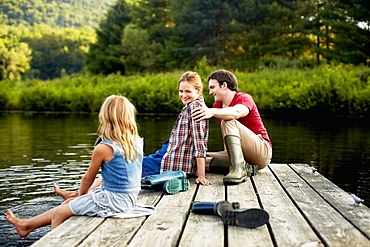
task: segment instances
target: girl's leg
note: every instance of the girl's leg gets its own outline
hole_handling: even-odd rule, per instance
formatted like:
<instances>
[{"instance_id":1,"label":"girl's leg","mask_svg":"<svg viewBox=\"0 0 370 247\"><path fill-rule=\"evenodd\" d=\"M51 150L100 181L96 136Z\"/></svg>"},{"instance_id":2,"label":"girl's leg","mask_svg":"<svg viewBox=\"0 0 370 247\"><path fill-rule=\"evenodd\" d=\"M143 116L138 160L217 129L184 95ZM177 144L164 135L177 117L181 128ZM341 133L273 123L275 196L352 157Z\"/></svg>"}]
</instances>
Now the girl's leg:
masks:
<instances>
[{"instance_id":1,"label":"girl's leg","mask_svg":"<svg viewBox=\"0 0 370 247\"><path fill-rule=\"evenodd\" d=\"M56 184L52 185L54 186L54 192L58 195L59 195L65 200L78 196L78 191L68 191L60 189L58 185Z\"/></svg>"},{"instance_id":2,"label":"girl's leg","mask_svg":"<svg viewBox=\"0 0 370 247\"><path fill-rule=\"evenodd\" d=\"M25 237L33 230L46 225L52 224L52 230L59 225L65 220L69 218L70 216L74 215L70 209L69 204L63 204L44 213L29 219L22 219L15 217L11 209L8 209L6 217L7 221L15 226L18 233L20 237Z\"/></svg>"},{"instance_id":3,"label":"girl's leg","mask_svg":"<svg viewBox=\"0 0 370 247\"><path fill-rule=\"evenodd\" d=\"M77 197L78 195L78 191L69 191L63 190L58 187L58 185L54 184L54 192L59 195L65 200L70 198ZM100 186L101 186L102 182L102 178L101 176L97 178L96 178L94 182L89 189L89 191L90 191Z\"/></svg>"},{"instance_id":4,"label":"girl's leg","mask_svg":"<svg viewBox=\"0 0 370 247\"><path fill-rule=\"evenodd\" d=\"M7 212L6 219L7 221L15 226L18 233L20 237L25 237L32 231L37 228L47 225L51 223L51 217L54 209L52 209L44 213L29 219L20 219L14 216L14 215L11 209L8 209Z\"/></svg>"},{"instance_id":5,"label":"girl's leg","mask_svg":"<svg viewBox=\"0 0 370 247\"><path fill-rule=\"evenodd\" d=\"M95 179L93 183L89 189L89 191L90 191L96 188L101 186L102 182L102 176L99 176L99 177Z\"/></svg>"},{"instance_id":6,"label":"girl's leg","mask_svg":"<svg viewBox=\"0 0 370 247\"><path fill-rule=\"evenodd\" d=\"M55 208L53 212L52 211L51 229L53 229L60 225L61 224L67 219L74 215L70 208L69 204L67 203L68 204L63 204Z\"/></svg>"}]
</instances>

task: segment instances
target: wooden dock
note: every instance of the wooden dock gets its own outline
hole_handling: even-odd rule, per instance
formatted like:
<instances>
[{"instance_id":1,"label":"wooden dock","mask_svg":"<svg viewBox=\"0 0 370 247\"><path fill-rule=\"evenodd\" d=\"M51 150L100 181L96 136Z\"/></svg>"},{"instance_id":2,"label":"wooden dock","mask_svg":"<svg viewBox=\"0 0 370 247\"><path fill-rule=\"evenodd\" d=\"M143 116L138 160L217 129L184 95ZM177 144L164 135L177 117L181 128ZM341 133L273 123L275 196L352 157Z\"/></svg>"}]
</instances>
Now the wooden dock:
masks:
<instances>
[{"instance_id":1,"label":"wooden dock","mask_svg":"<svg viewBox=\"0 0 370 247\"><path fill-rule=\"evenodd\" d=\"M179 246L200 247L235 246L256 246L267 247L271 246L292 247L302 246L307 247L316 246L351 247L370 246L370 209L364 205L356 206L352 197L320 174L314 171L306 164L272 164L267 168L261 170L258 175L241 184L232 186L224 186L222 182L222 175L214 174L206 175L212 182L213 186L197 186L192 179L192 187L187 191L173 195L169 195L159 191L149 190L142 190L139 199L139 203L156 206L157 212L151 216L126 219L121 219L89 217L73 217L69 219L60 226L47 234L32 245L33 247L58 246L92 246L96 247L129 246L152 247ZM269 223L256 229L250 229L234 226L225 226L219 217L212 215L203 215L190 213L191 201L215 202L226 200L233 202L239 202L242 208L263 208L269 213L270 217Z\"/></svg>"}]
</instances>

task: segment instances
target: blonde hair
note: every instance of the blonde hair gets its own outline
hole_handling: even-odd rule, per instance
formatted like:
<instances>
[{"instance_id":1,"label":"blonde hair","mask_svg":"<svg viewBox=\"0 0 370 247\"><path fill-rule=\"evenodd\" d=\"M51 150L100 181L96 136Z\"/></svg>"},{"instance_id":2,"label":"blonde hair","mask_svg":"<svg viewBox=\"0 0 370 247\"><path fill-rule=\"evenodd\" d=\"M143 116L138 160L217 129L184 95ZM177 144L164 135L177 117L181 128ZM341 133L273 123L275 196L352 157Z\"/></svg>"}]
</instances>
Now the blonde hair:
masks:
<instances>
[{"instance_id":1,"label":"blonde hair","mask_svg":"<svg viewBox=\"0 0 370 247\"><path fill-rule=\"evenodd\" d=\"M200 95L202 95L203 87L203 85L200 77L198 73L190 71L186 72L180 77L180 78L178 82L178 89L180 84L180 83L186 81L193 85L195 89L199 91L200 93Z\"/></svg>"},{"instance_id":2,"label":"blonde hair","mask_svg":"<svg viewBox=\"0 0 370 247\"><path fill-rule=\"evenodd\" d=\"M133 104L126 98L122 96L112 95L107 97L101 107L99 114L99 120L100 124L97 131L98 135L104 140L108 139L112 141L116 141L123 149L125 154L126 160L130 162L134 160L138 157L138 147L137 149L135 138L139 137L136 122L136 110Z\"/></svg>"}]
</instances>

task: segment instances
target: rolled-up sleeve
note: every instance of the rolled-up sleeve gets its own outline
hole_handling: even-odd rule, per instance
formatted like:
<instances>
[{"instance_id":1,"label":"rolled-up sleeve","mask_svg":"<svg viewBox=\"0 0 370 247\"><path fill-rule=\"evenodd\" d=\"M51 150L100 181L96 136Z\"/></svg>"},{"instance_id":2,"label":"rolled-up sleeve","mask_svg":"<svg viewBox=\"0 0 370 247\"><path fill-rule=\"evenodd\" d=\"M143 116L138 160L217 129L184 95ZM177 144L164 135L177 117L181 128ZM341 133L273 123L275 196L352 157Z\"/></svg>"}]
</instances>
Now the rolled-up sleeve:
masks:
<instances>
[{"instance_id":1,"label":"rolled-up sleeve","mask_svg":"<svg viewBox=\"0 0 370 247\"><path fill-rule=\"evenodd\" d=\"M199 121L195 121L192 117L190 117L189 122L190 126L190 130L193 141L194 149L194 157L206 157L207 147L208 137L209 121L208 119ZM188 106L189 116L191 116L191 111L196 107L201 106L200 102L198 101L193 101L195 102L191 102Z\"/></svg>"}]
</instances>

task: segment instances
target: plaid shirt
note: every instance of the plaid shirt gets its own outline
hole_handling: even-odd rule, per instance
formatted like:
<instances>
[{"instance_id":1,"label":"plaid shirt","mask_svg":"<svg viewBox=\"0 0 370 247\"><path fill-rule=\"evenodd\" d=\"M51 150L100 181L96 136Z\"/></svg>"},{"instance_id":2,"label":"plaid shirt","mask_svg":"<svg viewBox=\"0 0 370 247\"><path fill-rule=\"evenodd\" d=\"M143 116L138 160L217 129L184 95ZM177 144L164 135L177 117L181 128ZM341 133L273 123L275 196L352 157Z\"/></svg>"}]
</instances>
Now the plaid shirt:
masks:
<instances>
[{"instance_id":1,"label":"plaid shirt","mask_svg":"<svg viewBox=\"0 0 370 247\"><path fill-rule=\"evenodd\" d=\"M204 102L203 96L199 96L196 100L188 103L182 110L172 130L166 154L163 157L161 163L161 173L168 170L175 171L183 171L189 174L195 174L197 169L196 164L196 157L206 157L208 136L209 120L203 120L196 123L191 116L191 111L196 107L201 106L201 102Z\"/></svg>"}]
</instances>

